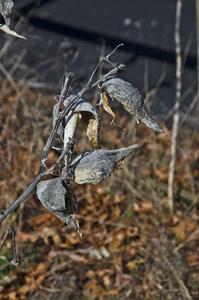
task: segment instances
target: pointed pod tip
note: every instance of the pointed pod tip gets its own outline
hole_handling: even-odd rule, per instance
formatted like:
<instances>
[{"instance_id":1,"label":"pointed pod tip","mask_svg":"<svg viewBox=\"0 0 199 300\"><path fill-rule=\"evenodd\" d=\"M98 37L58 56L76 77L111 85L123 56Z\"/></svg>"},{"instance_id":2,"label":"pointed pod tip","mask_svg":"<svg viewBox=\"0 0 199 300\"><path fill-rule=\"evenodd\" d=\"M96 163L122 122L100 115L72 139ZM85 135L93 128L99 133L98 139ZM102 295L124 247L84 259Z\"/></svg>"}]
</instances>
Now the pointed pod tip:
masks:
<instances>
[{"instance_id":1,"label":"pointed pod tip","mask_svg":"<svg viewBox=\"0 0 199 300\"><path fill-rule=\"evenodd\" d=\"M164 130L157 124L152 125L154 126L150 126L150 128L160 133L164 133Z\"/></svg>"},{"instance_id":2,"label":"pointed pod tip","mask_svg":"<svg viewBox=\"0 0 199 300\"><path fill-rule=\"evenodd\" d=\"M159 132L161 133L164 133L164 131L161 127Z\"/></svg>"},{"instance_id":3,"label":"pointed pod tip","mask_svg":"<svg viewBox=\"0 0 199 300\"><path fill-rule=\"evenodd\" d=\"M151 129L152 129L157 132L164 133L164 131L159 125L151 116L147 115L142 118L139 119L145 124L145 125Z\"/></svg>"},{"instance_id":4,"label":"pointed pod tip","mask_svg":"<svg viewBox=\"0 0 199 300\"><path fill-rule=\"evenodd\" d=\"M23 36L18 34L14 31L10 29L7 25L4 25L0 24L0 30L1 30L10 35L23 39L27 40L27 38Z\"/></svg>"},{"instance_id":5,"label":"pointed pod tip","mask_svg":"<svg viewBox=\"0 0 199 300\"><path fill-rule=\"evenodd\" d=\"M138 144L134 144L134 145L127 147L130 149L137 150L135 149L139 148L140 145Z\"/></svg>"}]
</instances>

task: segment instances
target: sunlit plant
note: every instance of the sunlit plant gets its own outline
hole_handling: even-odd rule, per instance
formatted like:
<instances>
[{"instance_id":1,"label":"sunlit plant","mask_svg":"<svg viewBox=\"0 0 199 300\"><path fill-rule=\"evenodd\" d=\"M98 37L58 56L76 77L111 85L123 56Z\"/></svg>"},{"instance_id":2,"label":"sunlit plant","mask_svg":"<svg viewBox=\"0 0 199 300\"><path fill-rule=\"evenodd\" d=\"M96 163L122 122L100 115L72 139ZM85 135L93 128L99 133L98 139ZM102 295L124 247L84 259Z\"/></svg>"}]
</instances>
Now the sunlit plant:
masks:
<instances>
[{"instance_id":1,"label":"sunlit plant","mask_svg":"<svg viewBox=\"0 0 199 300\"><path fill-rule=\"evenodd\" d=\"M144 104L144 101L138 90L129 83L115 76L118 71L122 71L127 67L123 64L115 64L109 60L110 56L122 45L118 45L112 52L103 58L95 68L88 81L78 93L74 94L72 89L73 73L64 73L60 95L55 97L56 102L53 109L52 126L52 130L43 149L43 154L37 175L31 183L18 199L11 206L0 212L0 223L28 197L32 190L36 188L37 196L46 209L54 213L62 221L76 229L81 236L79 225L75 215L78 208L78 202L71 186L71 180L78 184L97 184L109 177L119 162L123 161L125 157L131 154L138 149L139 145L137 144L124 148L113 150L102 149L99 137L100 127L100 115L97 109L90 103L83 99L84 94L89 90L95 87L98 87L100 99L97 107L103 106L104 110L111 114L114 122L115 115L109 104L109 99L117 100L130 114L136 117L137 123L142 122L152 129L158 132L164 132L156 121L150 116ZM94 151L87 151L77 154L76 149L78 142L74 138L77 122L79 118L89 140L94 148ZM49 151L53 148L59 150L61 154L55 163L47 170L46 165ZM111 70L95 81L94 77L98 68L105 62L111 65ZM53 175L53 179L39 181L45 176L50 174ZM9 228L6 234L10 233L14 236L13 231ZM16 256L12 263L18 263Z\"/></svg>"}]
</instances>

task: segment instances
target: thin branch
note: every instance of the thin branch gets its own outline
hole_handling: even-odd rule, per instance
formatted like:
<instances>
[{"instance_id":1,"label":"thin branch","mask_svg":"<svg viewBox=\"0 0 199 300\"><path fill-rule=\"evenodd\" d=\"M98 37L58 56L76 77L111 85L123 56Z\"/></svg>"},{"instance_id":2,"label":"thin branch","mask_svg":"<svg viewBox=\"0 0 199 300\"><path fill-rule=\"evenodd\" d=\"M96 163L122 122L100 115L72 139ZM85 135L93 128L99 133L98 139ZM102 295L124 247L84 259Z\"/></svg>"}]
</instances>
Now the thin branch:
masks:
<instances>
[{"instance_id":1,"label":"thin branch","mask_svg":"<svg viewBox=\"0 0 199 300\"><path fill-rule=\"evenodd\" d=\"M69 89L71 85L72 79L73 81L74 74L70 72L71 73L65 73L63 77L63 82L62 89L60 97L59 96L60 102L59 100L60 105L61 107L61 105L67 96L69 91Z\"/></svg>"},{"instance_id":2,"label":"thin branch","mask_svg":"<svg viewBox=\"0 0 199 300\"><path fill-rule=\"evenodd\" d=\"M13 253L14 257L11 263L14 265L18 265L19 263L18 258L17 260L16 247L15 238L15 234L12 228L10 226L6 231L1 242L0 247L0 253L2 249L6 239L9 234L13 235L12 236L13 244Z\"/></svg>"},{"instance_id":3,"label":"thin branch","mask_svg":"<svg viewBox=\"0 0 199 300\"><path fill-rule=\"evenodd\" d=\"M179 127L180 128L186 120L190 114L192 110L193 110L196 105L198 101L198 91L197 93L194 97L187 110L180 122Z\"/></svg>"},{"instance_id":4,"label":"thin branch","mask_svg":"<svg viewBox=\"0 0 199 300\"><path fill-rule=\"evenodd\" d=\"M175 39L176 61L176 98L174 108L175 109L173 119L173 125L171 141L171 158L169 168L168 189L168 205L170 209L171 213L173 213L174 204L173 203L173 190L174 174L176 158L176 152L177 140L178 130L180 115L180 100L181 96L182 76L182 62L181 51L180 30L181 13L182 7L182 0L177 0L176 9L176 14L175 35Z\"/></svg>"},{"instance_id":5,"label":"thin branch","mask_svg":"<svg viewBox=\"0 0 199 300\"><path fill-rule=\"evenodd\" d=\"M42 173L38 173L31 183L27 188L20 196L17 200L16 200L6 209L0 212L0 223L12 212L24 201L26 200L26 199L30 194L36 186L39 181L40 181L43 176L43 174Z\"/></svg>"},{"instance_id":6,"label":"thin branch","mask_svg":"<svg viewBox=\"0 0 199 300\"><path fill-rule=\"evenodd\" d=\"M199 228L197 228L187 239L177 246L174 250L174 252L176 252L182 248L188 243L192 240L198 235L199 235Z\"/></svg>"},{"instance_id":7,"label":"thin branch","mask_svg":"<svg viewBox=\"0 0 199 300\"><path fill-rule=\"evenodd\" d=\"M52 173L53 169L55 169L58 164L60 164L65 155L70 151L71 143L75 144L74 143L73 141L71 142L69 142L63 150L61 154L55 163L47 170L43 173L43 176L47 175ZM68 162L67 166L69 164ZM67 156L68 158L68 155Z\"/></svg>"},{"instance_id":8,"label":"thin branch","mask_svg":"<svg viewBox=\"0 0 199 300\"><path fill-rule=\"evenodd\" d=\"M0 212L0 223L13 211L28 197L33 190L44 175L49 174L56 165L56 162L53 166L53 168L45 172L47 157L53 141L58 129L61 122L75 103L79 100L86 91L96 86L106 79L107 77L116 73L120 70L124 70L126 66L123 64L114 67L111 71L104 75L99 79L96 82L92 83L93 76L101 64L104 60L108 61L110 56L114 53L120 45L119 45L99 63L92 73L89 80L86 84L77 95L72 97L68 97L68 100L65 108L61 112L57 111L57 119L43 150L43 155L41 161L39 170L36 176L24 192L20 196L20 197L13 202L8 208ZM64 81L62 85L61 93L59 97L59 108L61 108L61 105L65 99L68 93L73 76L72 72L64 75ZM61 156L57 161L58 164L66 152L62 152Z\"/></svg>"},{"instance_id":9,"label":"thin branch","mask_svg":"<svg viewBox=\"0 0 199 300\"><path fill-rule=\"evenodd\" d=\"M193 300L193 299L190 294L182 279L180 277L176 270L169 260L165 257L165 261L166 263L169 267L173 274L175 278L178 283L183 299L188 300Z\"/></svg>"},{"instance_id":10,"label":"thin branch","mask_svg":"<svg viewBox=\"0 0 199 300\"><path fill-rule=\"evenodd\" d=\"M199 116L199 1L195 1L196 7L196 34L197 50L197 87L198 99L198 103L197 112Z\"/></svg>"},{"instance_id":11,"label":"thin branch","mask_svg":"<svg viewBox=\"0 0 199 300\"><path fill-rule=\"evenodd\" d=\"M105 54L106 44L104 40L102 43L100 56L99 57L99 63L102 60ZM95 89L94 95L93 99L94 98L93 104L96 105L97 103L97 98L99 97L97 97L99 93L99 90L97 86ZM97 78L100 78L102 74L103 69L103 65L101 64L98 69L97 76Z\"/></svg>"},{"instance_id":12,"label":"thin branch","mask_svg":"<svg viewBox=\"0 0 199 300\"><path fill-rule=\"evenodd\" d=\"M109 57L115 53L119 47L123 46L125 44L122 43L118 45L117 45L114 50L105 57L104 60L109 62L110 64ZM112 64L112 63L111 62L111 64ZM113 66L114 66L114 65L113 64Z\"/></svg>"},{"instance_id":13,"label":"thin branch","mask_svg":"<svg viewBox=\"0 0 199 300\"><path fill-rule=\"evenodd\" d=\"M115 66L111 61L110 63L109 57L116 52L119 47L124 45L122 44L120 44L116 46L114 50L105 57L103 57L103 58L98 64L93 71L90 77L88 82L87 82L86 86L90 86L94 76L97 70L104 61L107 61L109 63L115 68Z\"/></svg>"}]
</instances>

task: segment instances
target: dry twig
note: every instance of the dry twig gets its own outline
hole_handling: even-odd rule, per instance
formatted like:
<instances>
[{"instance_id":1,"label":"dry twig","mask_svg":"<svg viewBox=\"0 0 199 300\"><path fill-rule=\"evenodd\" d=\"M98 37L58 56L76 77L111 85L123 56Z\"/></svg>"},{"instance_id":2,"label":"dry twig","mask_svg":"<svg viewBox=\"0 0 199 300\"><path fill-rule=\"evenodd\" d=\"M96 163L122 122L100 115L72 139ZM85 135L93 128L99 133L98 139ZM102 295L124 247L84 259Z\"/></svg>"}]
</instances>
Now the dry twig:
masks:
<instances>
[{"instance_id":1,"label":"dry twig","mask_svg":"<svg viewBox=\"0 0 199 300\"><path fill-rule=\"evenodd\" d=\"M197 50L197 85L198 101L198 114L199 112L199 1L195 1L196 7L196 34Z\"/></svg>"},{"instance_id":2,"label":"dry twig","mask_svg":"<svg viewBox=\"0 0 199 300\"><path fill-rule=\"evenodd\" d=\"M171 141L171 157L169 169L168 188L168 205L170 209L171 213L173 213L174 206L173 201L173 188L174 176L175 168L176 154L177 140L178 130L180 115L180 108L181 88L182 84L181 80L182 72L182 61L181 52L180 31L181 12L182 8L182 0L178 0L176 6L176 15L175 34L176 66L176 98L174 108L173 125Z\"/></svg>"},{"instance_id":3,"label":"dry twig","mask_svg":"<svg viewBox=\"0 0 199 300\"><path fill-rule=\"evenodd\" d=\"M177 282L178 282L182 297L184 298L182 299L189 300L193 300L187 288L177 272L177 271L171 263L166 257L165 260L165 261L167 265L168 265L174 276Z\"/></svg>"},{"instance_id":4,"label":"dry twig","mask_svg":"<svg viewBox=\"0 0 199 300\"><path fill-rule=\"evenodd\" d=\"M13 230L10 226L6 231L0 245L0 253L1 251L3 246L8 235L10 234L12 235L13 247L13 253L14 257L11 263L14 265L18 265L19 263L18 259L17 258L16 250L15 235Z\"/></svg>"},{"instance_id":5,"label":"dry twig","mask_svg":"<svg viewBox=\"0 0 199 300\"><path fill-rule=\"evenodd\" d=\"M88 81L78 94L71 99L71 98L68 99L67 106L65 103L65 107L60 113L58 109L57 119L50 134L45 146L43 150L43 156L41 160L40 167L38 173L30 184L25 191L21 194L19 198L12 203L8 208L0 212L0 223L25 200L36 186L43 176L50 172L52 169L47 172L45 171L47 158L53 141L58 129L61 122L66 115L74 104L82 97L84 93L90 89L95 87L104 81L108 76L113 75L119 71L125 69L125 65L122 64L115 66L109 61L109 57L122 45L118 45L113 51L101 60L92 73ZM59 108L68 95L69 88L71 84L73 77L73 73L68 73L70 74L65 74L59 99ZM96 81L92 83L93 78L100 65L104 62L102 61L108 61L113 67L113 69ZM64 154L62 151L61 158L62 158ZM56 166L56 164L53 165ZM59 163L59 158L58 161Z\"/></svg>"},{"instance_id":6,"label":"dry twig","mask_svg":"<svg viewBox=\"0 0 199 300\"><path fill-rule=\"evenodd\" d=\"M199 228L197 228L188 238L177 246L174 250L174 252L176 252L182 248L188 243L192 240L197 237L198 234L199 236Z\"/></svg>"}]
</instances>

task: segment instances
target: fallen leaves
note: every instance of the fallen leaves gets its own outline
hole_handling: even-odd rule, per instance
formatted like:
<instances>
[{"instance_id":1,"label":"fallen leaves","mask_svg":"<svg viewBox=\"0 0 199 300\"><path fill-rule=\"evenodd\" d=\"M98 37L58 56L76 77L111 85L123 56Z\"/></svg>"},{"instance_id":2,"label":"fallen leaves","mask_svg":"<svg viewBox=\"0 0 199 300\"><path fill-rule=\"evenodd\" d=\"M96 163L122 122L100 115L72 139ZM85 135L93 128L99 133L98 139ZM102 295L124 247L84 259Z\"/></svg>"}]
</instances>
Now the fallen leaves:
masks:
<instances>
[{"instance_id":1,"label":"fallen leaves","mask_svg":"<svg viewBox=\"0 0 199 300\"><path fill-rule=\"evenodd\" d=\"M172 217L172 223L174 224L168 224L168 227L167 227L170 232L175 235L178 240L179 238L179 241L184 241L193 231L197 229L197 227L195 223L187 217L182 215L179 211Z\"/></svg>"},{"instance_id":2,"label":"fallen leaves","mask_svg":"<svg viewBox=\"0 0 199 300\"><path fill-rule=\"evenodd\" d=\"M191 254L187 256L186 259L187 263L191 266L193 266L191 267L197 266L199 270L199 254Z\"/></svg>"},{"instance_id":3,"label":"fallen leaves","mask_svg":"<svg viewBox=\"0 0 199 300\"><path fill-rule=\"evenodd\" d=\"M166 148L169 144L170 130L166 129L167 135L143 135L137 126L137 136L132 132L126 132L132 136L133 143L143 141L140 151L135 154L133 159L128 159L128 165L121 170L116 166L115 175L102 184L91 186L73 186L77 196L79 209L77 217L83 234L82 241L77 233L58 219L53 213L48 212L33 195L23 209L19 224L15 220L17 249L20 257L21 265L12 270L8 269L7 265L8 259L0 267L0 273L4 275L0 279L0 299L33 299L38 295L43 299L48 298L59 299L61 292L65 299L144 299L158 299L159 295L166 295L172 290L173 298L181 298L179 289L172 277L171 273L163 262L163 258L167 257L178 271L190 291L194 299L198 299L198 234L189 239L197 230L197 206L192 198L193 191L185 197L176 191L175 213L173 218L166 209L165 192L160 181L164 181L165 187L168 174L168 161L169 153ZM20 105L16 112L16 119L5 119L9 114L8 108L2 103L2 109L6 112L2 119L9 129L4 131L1 136L2 152L1 168L4 178L0 182L2 210L20 191L17 182L22 182L22 174L26 180L30 181L29 175L36 172L38 165L38 157L41 153L44 143L38 128L38 134L33 141L30 134L34 120L30 115L24 114ZM191 190L190 181L190 174L182 164L191 166L193 190L195 189L195 196L199 192L197 183L198 179L198 145L199 140L198 136L192 148L187 152L184 141L184 135L177 157L177 164L175 185L178 189L186 183L188 192ZM119 148L126 144L126 135L113 126L108 130L109 121L103 126L108 143L112 142L113 148ZM89 132L91 127L95 128L94 133L95 147L97 134L95 118L89 121L86 128L88 136L93 137ZM49 165L57 160L57 156L54 151L50 151ZM40 117L45 114L49 102L49 98L40 112ZM15 141L11 144L12 137L11 132L16 128ZM10 241L8 241L5 255L11 252ZM29 125L22 131L21 120ZM24 147L19 144L18 135ZM48 137L46 128L44 137ZM9 151L5 151L6 144ZM12 163L8 169L8 162ZM44 123L38 123L42 127ZM10 98L13 104L14 99Z\"/></svg>"}]
</instances>

